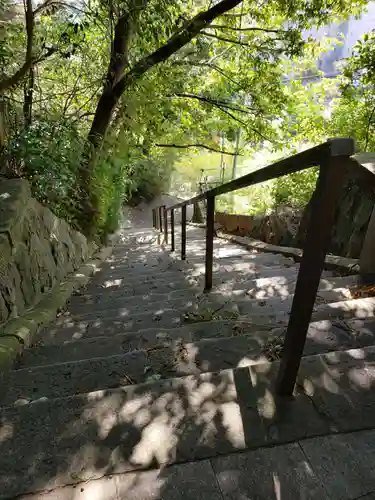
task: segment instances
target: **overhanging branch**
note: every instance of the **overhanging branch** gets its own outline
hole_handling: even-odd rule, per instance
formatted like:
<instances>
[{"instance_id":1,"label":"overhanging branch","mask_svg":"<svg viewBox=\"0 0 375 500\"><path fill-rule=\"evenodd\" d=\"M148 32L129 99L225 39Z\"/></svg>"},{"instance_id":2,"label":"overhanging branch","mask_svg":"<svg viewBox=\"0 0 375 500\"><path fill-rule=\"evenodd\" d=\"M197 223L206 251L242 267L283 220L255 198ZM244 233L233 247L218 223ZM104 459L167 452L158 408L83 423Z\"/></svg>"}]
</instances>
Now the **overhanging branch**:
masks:
<instances>
[{"instance_id":1,"label":"overhanging branch","mask_svg":"<svg viewBox=\"0 0 375 500\"><path fill-rule=\"evenodd\" d=\"M164 45L149 55L138 61L129 72L125 74L121 80L116 84L113 90L115 99L119 98L127 87L145 73L152 67L165 61L173 54L188 43L194 38L215 19L223 14L239 5L244 0L223 0L209 9L198 14L185 24L183 28L172 36Z\"/></svg>"},{"instance_id":2,"label":"overhanging branch","mask_svg":"<svg viewBox=\"0 0 375 500\"><path fill-rule=\"evenodd\" d=\"M243 106L243 108L239 107L240 106L233 105L229 102L216 99L206 96L202 96L194 94L186 93L176 93L171 95L167 96L168 97L195 99L220 108L225 108L243 113L248 113L255 110L247 106Z\"/></svg>"},{"instance_id":3,"label":"overhanging branch","mask_svg":"<svg viewBox=\"0 0 375 500\"><path fill-rule=\"evenodd\" d=\"M267 29L268 28L254 27L238 28L225 25L215 25L211 24L208 28L226 30L230 30L238 32L249 32L256 31L268 33L272 33L276 34L283 33L283 34L287 33L287 30Z\"/></svg>"},{"instance_id":4,"label":"overhanging branch","mask_svg":"<svg viewBox=\"0 0 375 500\"><path fill-rule=\"evenodd\" d=\"M213 152L219 153L231 156L235 156L237 155L241 156L240 154L236 152L232 152L225 150L217 149L206 145L201 143L196 143L192 144L180 144L182 145L176 144L154 144L155 147L166 148L188 149L189 148L202 148L210 151Z\"/></svg>"},{"instance_id":5,"label":"overhanging branch","mask_svg":"<svg viewBox=\"0 0 375 500\"><path fill-rule=\"evenodd\" d=\"M197 62L186 60L184 61L174 61L173 65L188 65L198 67L206 67L215 71L216 71L229 81L238 86L241 86L239 82L235 80L227 73L221 68L215 64L202 62Z\"/></svg>"},{"instance_id":6,"label":"overhanging branch","mask_svg":"<svg viewBox=\"0 0 375 500\"><path fill-rule=\"evenodd\" d=\"M228 38L217 35L212 34L205 31L201 31L200 34L205 36L229 43L230 43L246 47L251 47L251 45L247 43L239 41L239 40Z\"/></svg>"}]
</instances>

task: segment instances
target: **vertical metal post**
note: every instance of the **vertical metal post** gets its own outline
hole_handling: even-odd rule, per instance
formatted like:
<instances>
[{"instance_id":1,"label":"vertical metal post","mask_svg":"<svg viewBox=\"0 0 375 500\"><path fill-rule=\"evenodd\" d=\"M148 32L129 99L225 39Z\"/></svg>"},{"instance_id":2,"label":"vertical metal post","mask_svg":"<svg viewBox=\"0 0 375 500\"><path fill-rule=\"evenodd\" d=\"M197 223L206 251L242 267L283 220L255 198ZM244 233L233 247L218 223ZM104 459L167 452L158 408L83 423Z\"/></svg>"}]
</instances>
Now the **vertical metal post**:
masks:
<instances>
[{"instance_id":1,"label":"vertical metal post","mask_svg":"<svg viewBox=\"0 0 375 500\"><path fill-rule=\"evenodd\" d=\"M156 228L156 213L154 207L152 210L152 220L153 228Z\"/></svg>"},{"instance_id":2,"label":"vertical metal post","mask_svg":"<svg viewBox=\"0 0 375 500\"><path fill-rule=\"evenodd\" d=\"M186 205L183 205L181 211L181 260L185 260L186 258Z\"/></svg>"},{"instance_id":3,"label":"vertical metal post","mask_svg":"<svg viewBox=\"0 0 375 500\"><path fill-rule=\"evenodd\" d=\"M160 206L159 209L159 231L161 232L163 231L162 216L162 208L164 207Z\"/></svg>"},{"instance_id":4,"label":"vertical metal post","mask_svg":"<svg viewBox=\"0 0 375 500\"><path fill-rule=\"evenodd\" d=\"M165 244L168 244L168 216L166 207L165 204L163 208L164 226L164 240Z\"/></svg>"},{"instance_id":5,"label":"vertical metal post","mask_svg":"<svg viewBox=\"0 0 375 500\"><path fill-rule=\"evenodd\" d=\"M207 208L206 231L206 243L205 266L205 290L207 291L211 290L212 286L213 274L213 248L214 228L215 196L207 196Z\"/></svg>"},{"instance_id":6,"label":"vertical metal post","mask_svg":"<svg viewBox=\"0 0 375 500\"><path fill-rule=\"evenodd\" d=\"M282 354L282 358L276 383L276 390L279 395L286 396L291 396L294 388L309 326L322 271L324 269L325 257L329 247L336 209L343 186L345 174L345 166L348 161L348 156L354 153L354 141L337 139L329 142L330 149L326 158L322 160L318 182L313 197L310 218L299 271Z\"/></svg>"},{"instance_id":7,"label":"vertical metal post","mask_svg":"<svg viewBox=\"0 0 375 500\"><path fill-rule=\"evenodd\" d=\"M175 249L175 241L174 224L174 209L171 209L170 217L171 223L171 251L173 252Z\"/></svg>"}]
</instances>

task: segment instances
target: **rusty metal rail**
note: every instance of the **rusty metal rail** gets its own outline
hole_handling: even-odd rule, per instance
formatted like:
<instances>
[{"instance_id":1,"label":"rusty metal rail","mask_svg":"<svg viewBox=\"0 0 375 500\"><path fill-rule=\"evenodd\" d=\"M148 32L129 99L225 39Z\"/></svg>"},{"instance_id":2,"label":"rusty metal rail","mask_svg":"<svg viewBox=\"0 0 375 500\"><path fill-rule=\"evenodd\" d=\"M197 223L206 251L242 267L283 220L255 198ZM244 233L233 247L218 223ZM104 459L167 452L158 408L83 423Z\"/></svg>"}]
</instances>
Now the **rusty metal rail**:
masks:
<instances>
[{"instance_id":1,"label":"rusty metal rail","mask_svg":"<svg viewBox=\"0 0 375 500\"><path fill-rule=\"evenodd\" d=\"M293 392L310 322L322 272L329 247L336 209L343 186L346 167L351 165L350 156L354 154L354 140L347 138L337 138L280 161L234 180L216 187L199 195L169 207L163 206L153 210L153 226L164 232L166 244L168 241L168 213L170 213L172 251L175 246L174 229L175 211L181 208L181 259L186 260L186 207L206 198L207 206L205 271L205 290L209 291L213 285L213 253L215 202L216 197L233 191L316 166L319 166L319 174L310 217L291 310L277 382L277 392L281 395L290 396Z\"/></svg>"}]
</instances>

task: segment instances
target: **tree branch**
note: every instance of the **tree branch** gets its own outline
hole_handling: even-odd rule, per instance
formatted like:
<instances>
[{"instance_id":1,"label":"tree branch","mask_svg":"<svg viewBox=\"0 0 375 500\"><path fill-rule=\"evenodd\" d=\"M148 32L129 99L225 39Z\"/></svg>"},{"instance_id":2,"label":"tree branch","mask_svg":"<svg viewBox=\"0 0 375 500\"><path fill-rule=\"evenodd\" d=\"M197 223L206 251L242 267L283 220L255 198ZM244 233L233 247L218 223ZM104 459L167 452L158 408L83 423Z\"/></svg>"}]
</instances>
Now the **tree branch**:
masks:
<instances>
[{"instance_id":1,"label":"tree branch","mask_svg":"<svg viewBox=\"0 0 375 500\"><path fill-rule=\"evenodd\" d=\"M131 33L132 22L130 13L126 12L117 21L114 31L114 37L112 43L111 54L111 58L106 79L108 84L112 86L118 82L129 63L128 51Z\"/></svg>"},{"instance_id":2,"label":"tree branch","mask_svg":"<svg viewBox=\"0 0 375 500\"><path fill-rule=\"evenodd\" d=\"M232 152L224 150L213 148L209 146L199 143L195 143L197 144L187 144L183 145L173 144L154 144L155 147L168 148L186 149L189 148L201 148L206 149L210 151L223 154L233 156L235 156L239 153L235 152Z\"/></svg>"},{"instance_id":3,"label":"tree branch","mask_svg":"<svg viewBox=\"0 0 375 500\"><path fill-rule=\"evenodd\" d=\"M212 34L205 31L201 31L201 35L212 38L229 43L247 47L251 47L251 45L247 43L239 41L239 40L222 37L221 36Z\"/></svg>"},{"instance_id":4,"label":"tree branch","mask_svg":"<svg viewBox=\"0 0 375 500\"><path fill-rule=\"evenodd\" d=\"M247 128L247 124L243 121L228 111L222 106L221 106L218 104L216 104L216 107L223 113L229 116L230 118L239 123L244 127Z\"/></svg>"},{"instance_id":5,"label":"tree branch","mask_svg":"<svg viewBox=\"0 0 375 500\"><path fill-rule=\"evenodd\" d=\"M276 33L274 34L284 33L284 34L288 32L287 30L282 30L270 29L258 27L253 27L241 28L233 27L225 25L215 25L211 24L208 28L225 30L225 29L234 31L239 32L245 32L258 31L268 33Z\"/></svg>"},{"instance_id":6,"label":"tree branch","mask_svg":"<svg viewBox=\"0 0 375 500\"><path fill-rule=\"evenodd\" d=\"M192 40L196 36L216 18L240 4L244 0L223 0L206 11L198 14L188 22L184 26L180 31L176 33L161 47L149 55L138 61L133 67L116 85L114 89L115 98L119 98L128 86L152 67L165 61L173 54Z\"/></svg>"},{"instance_id":7,"label":"tree branch","mask_svg":"<svg viewBox=\"0 0 375 500\"><path fill-rule=\"evenodd\" d=\"M40 5L33 12L32 7L32 0L25 0L25 13L26 35L27 42L26 43L26 48L25 61L19 70L16 71L12 76L3 78L0 82L0 94L18 85L32 68L34 66L45 60L57 51L57 48L51 48L44 54L38 57L33 57L33 53L35 18L36 15L49 6L56 5L63 5L59 2L54 0L47 0Z\"/></svg>"},{"instance_id":8,"label":"tree branch","mask_svg":"<svg viewBox=\"0 0 375 500\"><path fill-rule=\"evenodd\" d=\"M221 0L220 2L205 11L199 13L190 20L186 22L180 30L170 37L166 43L150 54L138 60L128 72L112 87L106 86L98 102L95 114L88 136L88 141L94 150L100 147L107 131L115 108L125 90L128 88L151 68L165 61L172 55L187 44L198 35L201 30L206 27L217 17L239 5L244 0Z\"/></svg>"},{"instance_id":9,"label":"tree branch","mask_svg":"<svg viewBox=\"0 0 375 500\"><path fill-rule=\"evenodd\" d=\"M195 99L200 101L205 102L214 106L217 106L229 109L243 113L248 113L255 110L249 107L245 106L246 110L237 106L233 106L230 102L218 100L205 96L201 96L193 94L185 93L177 93L167 96L168 97L186 98Z\"/></svg>"},{"instance_id":10,"label":"tree branch","mask_svg":"<svg viewBox=\"0 0 375 500\"><path fill-rule=\"evenodd\" d=\"M62 3L58 1L52 0L46 0L38 6L34 11L34 16L35 16L45 9L51 6L58 6L62 5Z\"/></svg>"},{"instance_id":11,"label":"tree branch","mask_svg":"<svg viewBox=\"0 0 375 500\"><path fill-rule=\"evenodd\" d=\"M26 48L25 61L21 68L17 71L10 77L3 78L0 82L0 94L7 90L13 87L19 83L29 71L33 65L33 59L32 55L33 47L34 21L34 16L32 8L32 0L25 0L25 13L26 35L27 42L26 43Z\"/></svg>"},{"instance_id":12,"label":"tree branch","mask_svg":"<svg viewBox=\"0 0 375 500\"><path fill-rule=\"evenodd\" d=\"M207 67L211 69L216 71L229 81L230 81L234 84L240 87L240 83L236 81L217 65L210 63L200 63L187 60L185 61L174 61L174 63L172 64L179 65L189 65L199 67Z\"/></svg>"},{"instance_id":13,"label":"tree branch","mask_svg":"<svg viewBox=\"0 0 375 500\"><path fill-rule=\"evenodd\" d=\"M223 18L224 17L236 18L241 17L252 14L252 11L248 10L250 11L238 13L227 13L223 14Z\"/></svg>"}]
</instances>

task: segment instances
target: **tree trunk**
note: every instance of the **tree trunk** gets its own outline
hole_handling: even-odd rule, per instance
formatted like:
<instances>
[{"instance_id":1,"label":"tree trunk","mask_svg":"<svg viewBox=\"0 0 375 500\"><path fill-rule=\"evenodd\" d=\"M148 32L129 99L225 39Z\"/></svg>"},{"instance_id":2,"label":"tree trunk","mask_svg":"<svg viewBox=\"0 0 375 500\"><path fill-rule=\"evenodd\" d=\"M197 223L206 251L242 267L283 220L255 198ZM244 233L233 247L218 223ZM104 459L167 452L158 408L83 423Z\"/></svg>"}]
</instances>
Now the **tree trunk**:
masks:
<instances>
[{"instance_id":1,"label":"tree trunk","mask_svg":"<svg viewBox=\"0 0 375 500\"><path fill-rule=\"evenodd\" d=\"M132 27L143 9L139 8L134 10L133 14L127 13L118 18L115 29L111 52L111 58L108 68L104 88L96 109L93 122L88 137L88 149L82 161L80 174L81 182L82 212L79 222L81 228L88 236L92 236L92 231L95 226L95 218L98 210L97 203L92 187L92 176L96 155L102 146L115 108L123 93L148 71L153 67L165 61L194 38L216 18L240 4L244 0L222 0L205 11L199 13L186 23L184 28L174 33L166 43L150 54L140 59L128 72L124 71L128 64L128 50ZM133 6L137 6L137 0L133 0Z\"/></svg>"},{"instance_id":2,"label":"tree trunk","mask_svg":"<svg viewBox=\"0 0 375 500\"><path fill-rule=\"evenodd\" d=\"M197 202L193 204L193 211L192 222L195 223L202 223L204 222L204 218L201 207L200 206L200 202Z\"/></svg>"},{"instance_id":3,"label":"tree trunk","mask_svg":"<svg viewBox=\"0 0 375 500\"><path fill-rule=\"evenodd\" d=\"M346 172L346 178L343 193L337 209L329 252L333 254L353 258L359 258L367 230L374 205L375 197L375 193L372 188L367 182L365 176L360 174L362 167L358 168L347 167ZM299 247L303 248L308 220L310 215L311 207L314 197L314 193L311 199L305 210L294 244Z\"/></svg>"},{"instance_id":4,"label":"tree trunk","mask_svg":"<svg viewBox=\"0 0 375 500\"><path fill-rule=\"evenodd\" d=\"M107 91L102 94L99 100L93 122L88 136L87 149L81 163L80 172L81 204L81 213L78 221L80 228L84 234L89 237L94 237L94 231L99 213L98 199L95 190L92 185L92 177L98 152L102 146L107 130L111 121L111 118L117 103L112 91Z\"/></svg>"},{"instance_id":5,"label":"tree trunk","mask_svg":"<svg viewBox=\"0 0 375 500\"><path fill-rule=\"evenodd\" d=\"M28 77L25 83L24 90L24 101L23 108L24 122L25 128L31 125L32 121L32 111L33 101L34 79L34 69L32 66L29 71Z\"/></svg>"}]
</instances>

